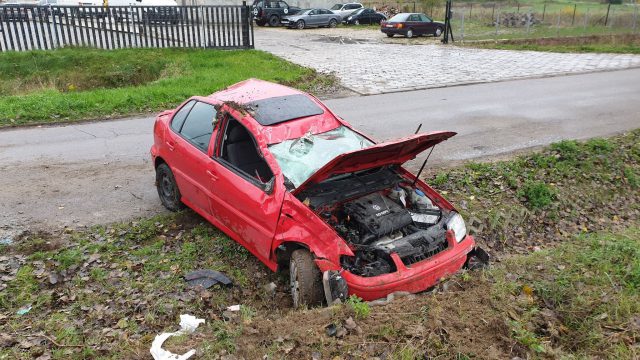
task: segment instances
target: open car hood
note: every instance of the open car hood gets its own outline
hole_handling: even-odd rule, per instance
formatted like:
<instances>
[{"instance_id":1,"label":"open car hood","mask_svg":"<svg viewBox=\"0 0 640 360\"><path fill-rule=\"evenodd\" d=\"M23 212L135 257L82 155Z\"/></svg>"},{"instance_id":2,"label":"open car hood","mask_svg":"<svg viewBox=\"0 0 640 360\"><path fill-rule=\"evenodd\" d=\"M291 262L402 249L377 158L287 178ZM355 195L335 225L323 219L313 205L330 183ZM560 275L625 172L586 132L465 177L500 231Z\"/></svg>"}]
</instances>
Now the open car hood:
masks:
<instances>
[{"instance_id":1,"label":"open car hood","mask_svg":"<svg viewBox=\"0 0 640 360\"><path fill-rule=\"evenodd\" d=\"M295 195L315 184L337 175L379 167L389 165L400 165L417 157L417 155L429 148L455 135L455 132L442 131L415 135L388 142L377 144L370 147L342 154L336 157L318 170L292 192Z\"/></svg>"}]
</instances>

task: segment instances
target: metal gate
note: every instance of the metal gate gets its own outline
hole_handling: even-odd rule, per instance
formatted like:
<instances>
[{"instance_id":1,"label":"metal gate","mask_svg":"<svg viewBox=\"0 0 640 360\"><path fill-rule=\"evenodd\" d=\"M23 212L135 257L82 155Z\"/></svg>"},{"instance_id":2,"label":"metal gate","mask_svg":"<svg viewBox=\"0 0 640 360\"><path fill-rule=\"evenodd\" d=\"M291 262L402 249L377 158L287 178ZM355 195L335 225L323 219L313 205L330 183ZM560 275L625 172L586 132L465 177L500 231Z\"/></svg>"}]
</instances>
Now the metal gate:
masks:
<instances>
[{"instance_id":1,"label":"metal gate","mask_svg":"<svg viewBox=\"0 0 640 360\"><path fill-rule=\"evenodd\" d=\"M243 5L233 6L117 6L111 7L89 6L50 6L0 5L0 51L21 51L41 49L53 49L68 46L85 46L106 49L133 48L205 48L228 49L248 49L254 47L253 26L250 9L243 1Z\"/></svg>"}]
</instances>

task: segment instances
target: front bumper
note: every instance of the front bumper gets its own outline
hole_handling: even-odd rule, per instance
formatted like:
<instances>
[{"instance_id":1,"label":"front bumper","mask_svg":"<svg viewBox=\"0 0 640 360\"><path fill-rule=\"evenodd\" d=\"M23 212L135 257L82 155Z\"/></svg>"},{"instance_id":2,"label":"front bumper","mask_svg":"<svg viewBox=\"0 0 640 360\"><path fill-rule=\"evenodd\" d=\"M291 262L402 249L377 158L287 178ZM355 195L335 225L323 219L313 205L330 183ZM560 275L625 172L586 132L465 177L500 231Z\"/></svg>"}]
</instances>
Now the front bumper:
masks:
<instances>
[{"instance_id":1,"label":"front bumper","mask_svg":"<svg viewBox=\"0 0 640 360\"><path fill-rule=\"evenodd\" d=\"M347 283L350 295L354 294L367 301L383 298L394 292L403 291L414 293L426 290L434 286L444 277L454 273L461 269L467 260L467 255L475 248L475 241L472 236L468 235L458 244L454 239L448 238L449 245L447 249L426 260L407 266L403 264L399 257L392 256L397 269L395 272L373 277L362 277L345 270L340 273Z\"/></svg>"}]
</instances>

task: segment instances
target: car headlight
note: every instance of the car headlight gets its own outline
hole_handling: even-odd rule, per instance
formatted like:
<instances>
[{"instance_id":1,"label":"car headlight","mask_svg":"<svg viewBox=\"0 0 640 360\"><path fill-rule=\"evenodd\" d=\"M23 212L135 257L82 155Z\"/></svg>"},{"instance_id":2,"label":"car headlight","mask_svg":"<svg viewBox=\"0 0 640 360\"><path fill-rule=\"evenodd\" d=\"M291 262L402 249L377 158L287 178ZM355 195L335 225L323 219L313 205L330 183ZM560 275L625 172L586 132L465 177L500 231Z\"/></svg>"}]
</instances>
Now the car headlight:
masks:
<instances>
[{"instance_id":1,"label":"car headlight","mask_svg":"<svg viewBox=\"0 0 640 360\"><path fill-rule=\"evenodd\" d=\"M352 18L352 16L350 16L349 15L348 20L351 20Z\"/></svg>"},{"instance_id":2,"label":"car headlight","mask_svg":"<svg viewBox=\"0 0 640 360\"><path fill-rule=\"evenodd\" d=\"M455 213L447 222L447 230L453 230L455 234L456 241L459 242L463 240L466 235L466 226L464 221L462 217L459 213Z\"/></svg>"}]
</instances>

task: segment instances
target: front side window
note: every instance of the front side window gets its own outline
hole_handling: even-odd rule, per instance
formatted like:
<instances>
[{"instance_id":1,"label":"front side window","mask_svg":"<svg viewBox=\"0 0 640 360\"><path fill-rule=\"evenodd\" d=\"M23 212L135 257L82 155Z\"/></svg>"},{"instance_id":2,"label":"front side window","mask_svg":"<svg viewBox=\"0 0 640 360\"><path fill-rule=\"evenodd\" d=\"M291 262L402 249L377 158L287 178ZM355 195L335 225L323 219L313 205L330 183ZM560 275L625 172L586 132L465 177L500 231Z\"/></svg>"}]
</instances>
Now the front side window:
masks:
<instances>
[{"instance_id":1,"label":"front side window","mask_svg":"<svg viewBox=\"0 0 640 360\"><path fill-rule=\"evenodd\" d=\"M213 122L216 115L216 111L213 105L200 102L195 102L184 123L180 131L180 133L184 138L202 151L207 152L208 147L213 130Z\"/></svg>"},{"instance_id":2,"label":"front side window","mask_svg":"<svg viewBox=\"0 0 640 360\"><path fill-rule=\"evenodd\" d=\"M365 148L373 145L373 143L344 125L337 128L323 133L313 135L309 133L302 137L294 139L287 140L277 144L270 145L269 149L276 159L284 175L297 187L309 178L315 172L337 156L344 153Z\"/></svg>"},{"instance_id":3,"label":"front side window","mask_svg":"<svg viewBox=\"0 0 640 360\"><path fill-rule=\"evenodd\" d=\"M348 5L347 4L346 9L350 10L351 9L357 9L361 7L361 5L355 4L350 4L352 5Z\"/></svg>"}]
</instances>

